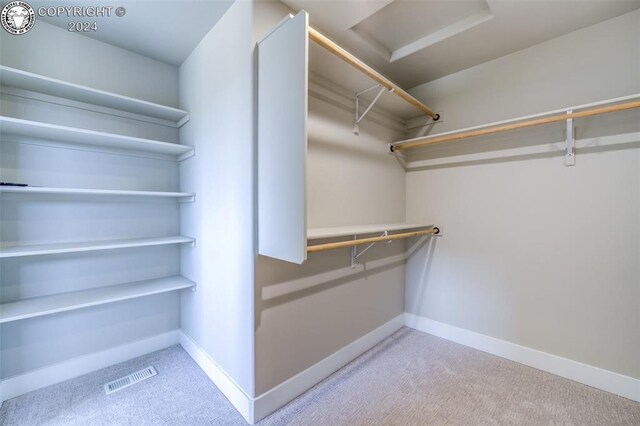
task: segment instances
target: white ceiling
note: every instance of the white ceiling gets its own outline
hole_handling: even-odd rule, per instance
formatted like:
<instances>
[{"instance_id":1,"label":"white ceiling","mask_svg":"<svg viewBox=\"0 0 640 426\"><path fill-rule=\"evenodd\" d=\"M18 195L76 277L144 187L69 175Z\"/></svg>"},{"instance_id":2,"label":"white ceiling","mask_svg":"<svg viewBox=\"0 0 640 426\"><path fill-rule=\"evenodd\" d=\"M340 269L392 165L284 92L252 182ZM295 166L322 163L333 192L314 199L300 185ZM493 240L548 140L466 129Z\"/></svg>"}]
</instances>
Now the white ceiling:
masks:
<instances>
[{"instance_id":1,"label":"white ceiling","mask_svg":"<svg viewBox=\"0 0 640 426\"><path fill-rule=\"evenodd\" d=\"M29 0L34 9L40 7L73 6L124 6L127 12L122 18L117 16L92 18L42 17L36 18L66 29L69 21L97 21L98 31L83 33L83 35L177 66L183 62L207 32L213 27L229 8L234 1L218 0L121 0L110 2L88 0L71 2L63 1Z\"/></svg>"},{"instance_id":2,"label":"white ceiling","mask_svg":"<svg viewBox=\"0 0 640 426\"><path fill-rule=\"evenodd\" d=\"M640 7L640 0L409 0L282 0L295 11L303 9L310 13L310 24L404 87L409 88L508 54L576 30L623 14Z\"/></svg>"}]
</instances>

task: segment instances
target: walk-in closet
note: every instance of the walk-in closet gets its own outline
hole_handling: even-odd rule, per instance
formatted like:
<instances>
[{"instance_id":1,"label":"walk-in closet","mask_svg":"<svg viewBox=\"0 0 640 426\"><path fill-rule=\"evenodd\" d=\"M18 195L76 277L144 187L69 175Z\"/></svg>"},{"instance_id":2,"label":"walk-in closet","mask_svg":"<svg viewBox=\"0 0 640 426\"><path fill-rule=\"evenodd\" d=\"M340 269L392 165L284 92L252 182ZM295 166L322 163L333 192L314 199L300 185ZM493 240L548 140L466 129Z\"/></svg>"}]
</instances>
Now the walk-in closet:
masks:
<instances>
[{"instance_id":1,"label":"walk-in closet","mask_svg":"<svg viewBox=\"0 0 640 426\"><path fill-rule=\"evenodd\" d=\"M282 0L124 1L112 4L4 0L1 4L0 72L0 425L240 425L617 424L640 425L640 0L537 1L445 0Z\"/></svg>"}]
</instances>

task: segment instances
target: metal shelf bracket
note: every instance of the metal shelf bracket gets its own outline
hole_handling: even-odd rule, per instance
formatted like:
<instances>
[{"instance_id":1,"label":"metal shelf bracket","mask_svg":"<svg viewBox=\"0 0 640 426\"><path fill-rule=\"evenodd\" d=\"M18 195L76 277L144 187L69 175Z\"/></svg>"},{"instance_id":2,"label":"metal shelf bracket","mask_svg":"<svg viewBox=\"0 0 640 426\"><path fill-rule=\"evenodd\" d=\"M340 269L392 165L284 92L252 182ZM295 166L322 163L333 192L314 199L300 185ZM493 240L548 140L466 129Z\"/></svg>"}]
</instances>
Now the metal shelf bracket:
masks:
<instances>
[{"instance_id":1,"label":"metal shelf bracket","mask_svg":"<svg viewBox=\"0 0 640 426\"><path fill-rule=\"evenodd\" d=\"M571 166L575 165L575 154L574 150L575 140L575 130L573 126L573 118L568 118L566 121L566 141L565 162L565 166ZM566 114L572 114L573 110L568 110Z\"/></svg>"},{"instance_id":2,"label":"metal shelf bracket","mask_svg":"<svg viewBox=\"0 0 640 426\"><path fill-rule=\"evenodd\" d=\"M372 242L374 243L370 243L367 247L360 251L358 251L357 246L353 246L351 249L351 269L355 269L357 265L357 259L360 257L368 250L376 244L376 242ZM385 231L379 236L384 237L388 236L388 231ZM391 239L390 241L386 241L387 245L388 244L392 243ZM357 239L357 235L354 235L354 239Z\"/></svg>"},{"instance_id":3,"label":"metal shelf bracket","mask_svg":"<svg viewBox=\"0 0 640 426\"><path fill-rule=\"evenodd\" d=\"M362 120L368 113L373 107L378 100L385 91L390 92L390 93L394 91L393 87L389 89L379 84L373 86L363 90L355 93L355 119L353 131L355 135L359 135L359 124ZM375 89L379 89L379 90L374 99L364 111L360 116L359 111L359 99L361 95Z\"/></svg>"}]
</instances>

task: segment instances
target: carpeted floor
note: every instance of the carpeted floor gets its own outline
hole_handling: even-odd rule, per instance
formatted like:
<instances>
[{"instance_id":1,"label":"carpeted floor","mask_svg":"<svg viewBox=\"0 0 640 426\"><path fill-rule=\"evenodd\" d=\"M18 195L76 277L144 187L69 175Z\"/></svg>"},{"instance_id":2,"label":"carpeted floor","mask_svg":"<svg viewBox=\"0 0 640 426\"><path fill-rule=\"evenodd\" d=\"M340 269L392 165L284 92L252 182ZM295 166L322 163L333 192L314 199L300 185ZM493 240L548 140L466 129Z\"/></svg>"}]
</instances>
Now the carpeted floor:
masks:
<instances>
[{"instance_id":1,"label":"carpeted floor","mask_svg":"<svg viewBox=\"0 0 640 426\"><path fill-rule=\"evenodd\" d=\"M404 328L277 412L262 421L259 425L337 425L350 424L409 425L424 424L481 425L490 424L545 425L549 424L578 425L640 425L640 404L620 397L407 328ZM173 347L7 401L0 408L0 425L244 425L245 421L180 347ZM149 365L156 366L158 376L107 396L101 387L105 383Z\"/></svg>"}]
</instances>

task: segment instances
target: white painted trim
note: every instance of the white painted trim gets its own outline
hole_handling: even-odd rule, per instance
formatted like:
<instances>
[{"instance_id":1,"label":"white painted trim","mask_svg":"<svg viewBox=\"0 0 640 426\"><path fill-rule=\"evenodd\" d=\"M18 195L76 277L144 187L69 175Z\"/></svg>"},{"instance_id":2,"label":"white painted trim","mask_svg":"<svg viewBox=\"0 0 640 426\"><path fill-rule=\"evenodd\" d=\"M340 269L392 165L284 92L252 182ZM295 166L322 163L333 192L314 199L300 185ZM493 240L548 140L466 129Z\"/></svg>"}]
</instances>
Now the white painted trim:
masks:
<instances>
[{"instance_id":1,"label":"white painted trim","mask_svg":"<svg viewBox=\"0 0 640 426\"><path fill-rule=\"evenodd\" d=\"M180 329L179 334L179 343L183 348L205 373L244 418L248 423L253 424L253 399L247 395L239 385L212 359L207 354L192 338Z\"/></svg>"},{"instance_id":2,"label":"white painted trim","mask_svg":"<svg viewBox=\"0 0 640 426\"><path fill-rule=\"evenodd\" d=\"M562 377L640 402L640 380L596 367L516 344L433 320L406 312L405 317L405 325L412 328L473 348Z\"/></svg>"},{"instance_id":3,"label":"white painted trim","mask_svg":"<svg viewBox=\"0 0 640 426\"><path fill-rule=\"evenodd\" d=\"M277 410L333 373L398 330L404 325L405 319L403 313L349 344L336 352L284 382L254 399L254 420L257 422Z\"/></svg>"},{"instance_id":4,"label":"white painted trim","mask_svg":"<svg viewBox=\"0 0 640 426\"><path fill-rule=\"evenodd\" d=\"M105 350L70 359L56 364L4 379L0 382L2 393L0 394L2 401L86 374L122 362L159 350L175 345L179 343L178 329L168 332Z\"/></svg>"},{"instance_id":5,"label":"white painted trim","mask_svg":"<svg viewBox=\"0 0 640 426\"><path fill-rule=\"evenodd\" d=\"M496 17L488 10L483 10L459 21L453 23L401 47L393 51L388 61L392 63L425 49L449 38L453 37Z\"/></svg>"}]
</instances>

